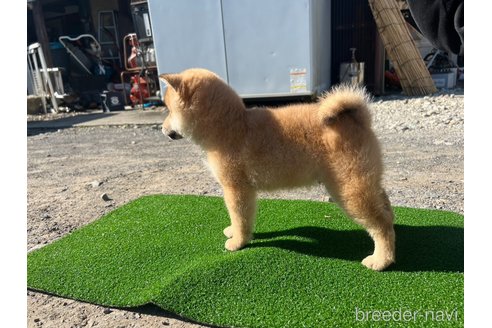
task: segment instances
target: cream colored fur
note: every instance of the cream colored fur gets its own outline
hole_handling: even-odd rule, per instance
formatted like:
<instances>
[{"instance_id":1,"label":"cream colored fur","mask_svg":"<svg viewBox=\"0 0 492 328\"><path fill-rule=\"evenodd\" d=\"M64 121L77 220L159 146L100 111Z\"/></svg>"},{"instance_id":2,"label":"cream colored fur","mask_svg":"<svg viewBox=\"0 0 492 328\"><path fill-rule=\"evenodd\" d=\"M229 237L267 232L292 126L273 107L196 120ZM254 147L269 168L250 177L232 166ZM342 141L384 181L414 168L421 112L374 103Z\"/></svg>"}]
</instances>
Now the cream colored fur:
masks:
<instances>
[{"instance_id":1,"label":"cream colored fur","mask_svg":"<svg viewBox=\"0 0 492 328\"><path fill-rule=\"evenodd\" d=\"M324 184L331 195L347 214L366 229L374 241L375 246L374 253L361 262L372 270L382 270L394 261L395 236L393 226L393 213L387 196L381 185L382 167L381 152L377 139L371 129L371 118L367 107L369 98L363 89L350 86L339 86L319 99L318 103L291 105L276 109L261 108L246 109L240 97L214 73L203 69L190 69L178 74L169 74L159 76L168 86L164 99L170 113L163 124L163 132L168 135L182 134L201 146L207 154L209 164L214 175L223 188L224 198L232 224L223 231L228 239L225 244L226 250L235 251L245 246L252 239L256 212L256 191L305 186L320 182Z\"/></svg>"}]
</instances>

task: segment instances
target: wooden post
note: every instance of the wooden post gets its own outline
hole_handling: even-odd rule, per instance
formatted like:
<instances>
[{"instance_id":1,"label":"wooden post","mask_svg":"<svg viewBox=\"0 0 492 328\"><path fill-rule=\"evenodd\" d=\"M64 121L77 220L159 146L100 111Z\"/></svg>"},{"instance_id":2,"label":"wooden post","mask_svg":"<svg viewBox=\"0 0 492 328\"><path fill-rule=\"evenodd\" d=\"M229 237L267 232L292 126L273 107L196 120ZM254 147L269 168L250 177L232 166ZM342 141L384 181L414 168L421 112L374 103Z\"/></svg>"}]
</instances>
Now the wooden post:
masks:
<instances>
[{"instance_id":1,"label":"wooden post","mask_svg":"<svg viewBox=\"0 0 492 328\"><path fill-rule=\"evenodd\" d=\"M46 60L47 67L52 67L53 65L48 36L45 24L43 11L42 6L40 0L35 0L30 3L29 9L32 9L34 23L37 37L38 41L41 45L44 52L45 62Z\"/></svg>"},{"instance_id":2,"label":"wooden post","mask_svg":"<svg viewBox=\"0 0 492 328\"><path fill-rule=\"evenodd\" d=\"M384 95L384 81L385 61L385 57L384 46L380 36L379 37L378 31L374 31L376 43L375 41L375 60L374 64L375 78L374 95Z\"/></svg>"},{"instance_id":3,"label":"wooden post","mask_svg":"<svg viewBox=\"0 0 492 328\"><path fill-rule=\"evenodd\" d=\"M405 94L413 96L419 96L431 94L437 92L436 88L429 72L426 67L420 54L409 32L404 19L395 0L368 0L371 9L377 25L379 33L384 44L387 53L394 66Z\"/></svg>"}]
</instances>

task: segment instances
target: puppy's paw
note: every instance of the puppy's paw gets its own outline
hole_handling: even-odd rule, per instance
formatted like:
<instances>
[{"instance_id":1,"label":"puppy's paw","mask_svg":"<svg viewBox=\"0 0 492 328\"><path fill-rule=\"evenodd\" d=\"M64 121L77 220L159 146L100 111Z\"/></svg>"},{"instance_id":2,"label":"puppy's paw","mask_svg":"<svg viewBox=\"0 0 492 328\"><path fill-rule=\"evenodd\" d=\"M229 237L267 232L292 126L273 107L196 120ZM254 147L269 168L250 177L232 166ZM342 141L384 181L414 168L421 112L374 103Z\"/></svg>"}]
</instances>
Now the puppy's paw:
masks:
<instances>
[{"instance_id":1,"label":"puppy's paw","mask_svg":"<svg viewBox=\"0 0 492 328\"><path fill-rule=\"evenodd\" d=\"M388 267L388 266L394 262L393 260L383 257L377 257L374 255L370 255L365 258L362 262L363 265L370 269L377 271L381 271Z\"/></svg>"},{"instance_id":2,"label":"puppy's paw","mask_svg":"<svg viewBox=\"0 0 492 328\"><path fill-rule=\"evenodd\" d=\"M249 242L246 240L242 240L235 238L231 238L227 240L225 244L225 248L230 251L235 251L240 249L244 247Z\"/></svg>"},{"instance_id":3,"label":"puppy's paw","mask_svg":"<svg viewBox=\"0 0 492 328\"><path fill-rule=\"evenodd\" d=\"M232 238L233 236L232 230L232 226L230 226L226 227L223 231L224 235L228 238Z\"/></svg>"}]
</instances>

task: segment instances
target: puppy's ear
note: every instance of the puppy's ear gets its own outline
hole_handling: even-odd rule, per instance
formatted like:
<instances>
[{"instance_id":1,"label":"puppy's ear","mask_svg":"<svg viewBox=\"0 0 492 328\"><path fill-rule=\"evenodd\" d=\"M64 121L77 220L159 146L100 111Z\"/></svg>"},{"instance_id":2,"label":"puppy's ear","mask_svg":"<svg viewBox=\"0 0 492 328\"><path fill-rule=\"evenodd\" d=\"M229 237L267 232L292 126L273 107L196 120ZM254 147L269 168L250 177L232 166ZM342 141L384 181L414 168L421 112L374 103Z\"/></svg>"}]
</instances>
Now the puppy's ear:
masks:
<instances>
[{"instance_id":1,"label":"puppy's ear","mask_svg":"<svg viewBox=\"0 0 492 328\"><path fill-rule=\"evenodd\" d=\"M166 83L167 85L172 87L175 91L178 91L180 88L182 80L180 74L161 74L160 76L159 74L159 79Z\"/></svg>"},{"instance_id":2,"label":"puppy's ear","mask_svg":"<svg viewBox=\"0 0 492 328\"><path fill-rule=\"evenodd\" d=\"M191 92L187 82L183 80L182 75L180 74L163 74L159 75L159 79L160 79L177 92L181 100L186 105L187 105L191 98Z\"/></svg>"}]
</instances>

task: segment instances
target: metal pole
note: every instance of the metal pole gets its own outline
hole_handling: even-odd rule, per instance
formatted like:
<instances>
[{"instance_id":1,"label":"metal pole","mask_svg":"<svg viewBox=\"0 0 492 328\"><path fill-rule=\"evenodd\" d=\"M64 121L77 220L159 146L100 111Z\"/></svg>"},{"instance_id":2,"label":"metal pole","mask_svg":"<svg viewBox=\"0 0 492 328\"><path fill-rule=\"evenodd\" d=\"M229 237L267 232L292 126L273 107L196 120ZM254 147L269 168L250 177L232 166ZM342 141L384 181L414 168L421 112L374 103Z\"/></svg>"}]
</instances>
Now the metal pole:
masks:
<instances>
[{"instance_id":1,"label":"metal pole","mask_svg":"<svg viewBox=\"0 0 492 328\"><path fill-rule=\"evenodd\" d=\"M47 111L45 93L43 87L42 89L42 84L43 82L38 80L41 78L39 68L38 70L37 60L36 60L34 51L32 49L28 49L28 63L31 74L37 75L33 77L33 83L34 93L39 96L41 92L41 99L43 107L43 111L46 115ZM41 91L40 88L40 83L41 85Z\"/></svg>"}]
</instances>

